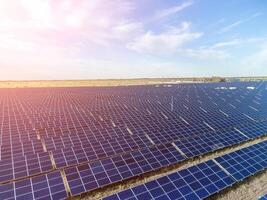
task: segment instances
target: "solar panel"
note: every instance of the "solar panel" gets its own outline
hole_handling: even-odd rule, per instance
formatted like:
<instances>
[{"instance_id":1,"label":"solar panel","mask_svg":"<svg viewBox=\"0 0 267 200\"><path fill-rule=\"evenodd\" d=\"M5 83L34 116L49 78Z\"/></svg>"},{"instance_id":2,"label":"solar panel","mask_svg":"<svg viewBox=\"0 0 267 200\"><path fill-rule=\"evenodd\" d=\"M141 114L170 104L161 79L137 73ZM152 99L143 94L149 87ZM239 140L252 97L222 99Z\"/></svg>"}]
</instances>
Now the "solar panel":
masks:
<instances>
[{"instance_id":1,"label":"solar panel","mask_svg":"<svg viewBox=\"0 0 267 200\"><path fill-rule=\"evenodd\" d=\"M223 148L231 145L236 144L243 142L247 140L247 139L248 138L241 134L237 131L233 129L232 130L230 129L231 130L215 131L217 132L210 133L203 135L197 136L193 138L184 139L179 141L175 142L175 145L189 158L194 157Z\"/></svg>"},{"instance_id":2,"label":"solar panel","mask_svg":"<svg viewBox=\"0 0 267 200\"><path fill-rule=\"evenodd\" d=\"M155 170L161 167L170 165L178 162L184 160L184 157L176 150L174 146L170 145L161 145L157 147L157 146L145 149L120 156L117 156L98 161L93 162L89 164L85 164L81 166L73 167L64 170L71 190L72 195L77 195L86 191L90 191L95 189L99 187L103 187L109 184L118 182L141 174L147 172Z\"/></svg>"},{"instance_id":3,"label":"solar panel","mask_svg":"<svg viewBox=\"0 0 267 200\"><path fill-rule=\"evenodd\" d=\"M27 177L30 176L37 175L37 174L51 171L53 169L51 161L48 153L44 152L43 153L35 154L30 154L26 156L16 157L13 158L13 160L9 159L6 159L0 160L0 183L3 182L8 182L8 181Z\"/></svg>"},{"instance_id":4,"label":"solar panel","mask_svg":"<svg viewBox=\"0 0 267 200\"><path fill-rule=\"evenodd\" d=\"M261 196L260 195L259 200L267 200L267 194Z\"/></svg>"},{"instance_id":5,"label":"solar panel","mask_svg":"<svg viewBox=\"0 0 267 200\"><path fill-rule=\"evenodd\" d=\"M215 160L231 174L236 180L240 181L258 172L267 168L267 141L266 141L239 150L223 156L216 158Z\"/></svg>"},{"instance_id":6,"label":"solar panel","mask_svg":"<svg viewBox=\"0 0 267 200\"><path fill-rule=\"evenodd\" d=\"M241 125L238 127L238 131L239 130L250 138L254 138L262 136L267 134L267 125L266 121L261 122L253 123Z\"/></svg>"},{"instance_id":7,"label":"solar panel","mask_svg":"<svg viewBox=\"0 0 267 200\"><path fill-rule=\"evenodd\" d=\"M174 173L155 180L118 193L105 198L104 200L136 199L203 199L237 182L262 170L267 168L267 140L256 144L236 151L214 159L217 163L212 160L200 164ZM168 189L170 185L172 189Z\"/></svg>"},{"instance_id":8,"label":"solar panel","mask_svg":"<svg viewBox=\"0 0 267 200\"><path fill-rule=\"evenodd\" d=\"M171 174L132 188L118 193L108 197L102 199L104 200L110 200L147 199L203 199L233 184L235 181L223 171L223 170L211 160L197 165Z\"/></svg>"},{"instance_id":9,"label":"solar panel","mask_svg":"<svg viewBox=\"0 0 267 200\"><path fill-rule=\"evenodd\" d=\"M15 199L19 200L42 199L48 199L55 200L64 199L68 196L67 195L63 181L61 177L60 172L52 172L52 173L18 181L0 185L0 199L7 200L11 200Z\"/></svg>"},{"instance_id":10,"label":"solar panel","mask_svg":"<svg viewBox=\"0 0 267 200\"><path fill-rule=\"evenodd\" d=\"M13 187L15 192L21 185L26 184L34 177L45 176L59 169L65 172L71 191L73 195L92 190L149 172L181 162L186 159L198 156L252 139L266 135L267 131L267 99L266 83L251 83L178 84L171 87L158 86L107 87L75 88L46 88L0 89L0 186ZM247 90L248 86L255 87L255 90ZM230 91L229 87L237 87Z\"/></svg>"}]
</instances>

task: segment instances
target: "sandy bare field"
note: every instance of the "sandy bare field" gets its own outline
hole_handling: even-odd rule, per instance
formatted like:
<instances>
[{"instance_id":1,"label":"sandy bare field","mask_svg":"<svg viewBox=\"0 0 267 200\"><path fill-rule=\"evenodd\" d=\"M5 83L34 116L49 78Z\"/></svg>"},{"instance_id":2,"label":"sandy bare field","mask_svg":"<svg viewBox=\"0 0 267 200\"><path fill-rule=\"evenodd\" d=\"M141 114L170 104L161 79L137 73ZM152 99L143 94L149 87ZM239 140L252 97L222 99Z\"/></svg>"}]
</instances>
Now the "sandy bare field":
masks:
<instances>
[{"instance_id":1,"label":"sandy bare field","mask_svg":"<svg viewBox=\"0 0 267 200\"><path fill-rule=\"evenodd\" d=\"M126 85L124 86L131 85L140 85L153 84L157 84L167 82L174 82L177 80L169 79L123 79L119 80L68 80L60 81L62 80L55 81L57 80L45 81L0 81L0 88L17 88L38 87L78 87L97 86L119 86Z\"/></svg>"},{"instance_id":2,"label":"sandy bare field","mask_svg":"<svg viewBox=\"0 0 267 200\"><path fill-rule=\"evenodd\" d=\"M39 87L77 87L100 86L116 86L139 85L160 84L164 83L169 84L177 83L206 82L217 82L225 80L228 81L234 80L247 81L267 80L267 77L242 77L236 78L230 77L226 78L222 77L196 77L198 78L190 77L185 78L147 78L125 79L106 79L84 80L40 80L18 81L0 81L0 88L16 88Z\"/></svg>"},{"instance_id":3,"label":"sandy bare field","mask_svg":"<svg viewBox=\"0 0 267 200\"><path fill-rule=\"evenodd\" d=\"M254 176L250 177L243 182L234 186L231 188L225 190L211 198L209 199L214 200L255 200L259 198L259 196L260 196L267 193L267 170L264 171Z\"/></svg>"},{"instance_id":4,"label":"sandy bare field","mask_svg":"<svg viewBox=\"0 0 267 200\"><path fill-rule=\"evenodd\" d=\"M0 88L16 88L37 87L77 87L98 86L117 86L138 85L161 84L163 83L170 84L184 82L182 83L195 82L209 82L213 81L214 82L218 81L218 79L206 78L141 78L139 79L111 79L89 80L45 80L23 81L0 81Z\"/></svg>"}]
</instances>

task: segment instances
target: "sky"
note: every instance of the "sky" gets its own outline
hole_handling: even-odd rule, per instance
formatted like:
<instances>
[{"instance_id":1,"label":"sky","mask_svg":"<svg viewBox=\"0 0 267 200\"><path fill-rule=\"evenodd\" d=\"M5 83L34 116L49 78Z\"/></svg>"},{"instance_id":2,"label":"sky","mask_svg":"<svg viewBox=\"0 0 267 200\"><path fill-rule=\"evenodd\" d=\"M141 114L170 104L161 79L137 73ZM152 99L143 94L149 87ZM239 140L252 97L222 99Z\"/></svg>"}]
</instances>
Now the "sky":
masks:
<instances>
[{"instance_id":1,"label":"sky","mask_svg":"<svg viewBox=\"0 0 267 200\"><path fill-rule=\"evenodd\" d=\"M267 0L234 0L230 1L198 0L49 0L0 0L0 80L81 79L130 78L155 77L186 77L209 76L267 76Z\"/></svg>"}]
</instances>

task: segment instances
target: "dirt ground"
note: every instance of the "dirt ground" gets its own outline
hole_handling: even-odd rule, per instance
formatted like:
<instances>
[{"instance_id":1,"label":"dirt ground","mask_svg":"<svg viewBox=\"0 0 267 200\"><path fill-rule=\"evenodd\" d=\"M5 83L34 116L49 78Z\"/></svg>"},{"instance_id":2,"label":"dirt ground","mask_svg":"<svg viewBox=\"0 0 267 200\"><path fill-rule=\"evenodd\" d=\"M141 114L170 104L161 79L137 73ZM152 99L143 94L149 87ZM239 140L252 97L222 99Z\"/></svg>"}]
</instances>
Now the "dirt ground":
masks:
<instances>
[{"instance_id":1,"label":"dirt ground","mask_svg":"<svg viewBox=\"0 0 267 200\"><path fill-rule=\"evenodd\" d=\"M178 83L181 81L191 82L189 81L193 79L189 79L165 78L152 78L148 79L119 79L87 80L46 80L48 81L43 80L37 81L39 80L33 81L0 81L0 88L17 88L38 87L78 87L97 86L119 86L138 85L142 85L157 84L164 83L169 84L174 83Z\"/></svg>"},{"instance_id":2,"label":"dirt ground","mask_svg":"<svg viewBox=\"0 0 267 200\"><path fill-rule=\"evenodd\" d=\"M216 200L254 200L258 199L261 195L263 195L267 193L267 170L264 171L249 178L243 182L234 186L231 188L225 190L211 198L209 199Z\"/></svg>"},{"instance_id":3,"label":"dirt ground","mask_svg":"<svg viewBox=\"0 0 267 200\"><path fill-rule=\"evenodd\" d=\"M92 80L94 79L88 80L40 80L16 81L8 80L4 81L0 81L0 88L10 88L45 87L78 87L99 86L120 86L139 85L160 84L164 83L167 84L182 83L214 82L238 80L243 81L248 81L267 80L267 77L189 77L183 78L179 77L177 78L146 78L124 79L98 79Z\"/></svg>"}]
</instances>

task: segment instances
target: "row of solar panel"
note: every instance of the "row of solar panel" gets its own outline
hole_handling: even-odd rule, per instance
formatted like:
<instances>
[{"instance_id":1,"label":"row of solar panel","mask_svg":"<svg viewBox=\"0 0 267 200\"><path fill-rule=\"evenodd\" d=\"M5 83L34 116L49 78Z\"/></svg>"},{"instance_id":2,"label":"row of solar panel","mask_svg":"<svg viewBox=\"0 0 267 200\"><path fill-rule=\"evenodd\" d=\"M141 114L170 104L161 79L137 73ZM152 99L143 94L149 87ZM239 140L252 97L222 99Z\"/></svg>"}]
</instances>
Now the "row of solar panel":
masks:
<instances>
[{"instance_id":1,"label":"row of solar panel","mask_svg":"<svg viewBox=\"0 0 267 200\"><path fill-rule=\"evenodd\" d=\"M91 155L89 160L99 159L103 157L103 154L105 155L104 157L109 156L120 153L131 151L138 148L145 147L151 145L151 143L145 135L130 135L118 137L115 137L109 140L105 140L100 143L100 142L88 139L87 137L87 133L81 132L76 134L60 136L55 137L52 139L48 139L45 141L37 140L25 142L24 144L19 143L10 145L11 144L6 144L1 146L0 150L1 160L7 159L11 159L13 157L29 155L36 153L40 153L44 151L44 144L46 151L52 151L56 153L60 151L66 149L73 147L80 146L84 147Z\"/></svg>"},{"instance_id":2,"label":"row of solar panel","mask_svg":"<svg viewBox=\"0 0 267 200\"><path fill-rule=\"evenodd\" d=\"M140 152L137 157L133 154L126 156L122 157L118 157L115 159L107 159L97 163L98 166L102 166L100 168L99 176L94 175L94 177L98 177L96 180L97 183L95 187L102 187L107 184L112 183L128 178L154 170L155 170L168 165L173 164L184 159L179 153L177 153L173 147L168 147L174 149L171 151L169 151L169 154L162 155L159 151L150 152L146 151L144 152ZM88 191L88 187L85 187L83 183L87 183L86 180L93 180L89 178L83 181L83 176L79 176L80 172L78 167L73 167L75 168L66 170L67 179L71 182L72 195L75 195L81 192ZM107 167L106 169L104 166L107 161L110 165L107 166L113 166L111 168ZM116 159L119 159L119 165L116 165ZM99 183L98 180L103 181L103 183ZM263 150L266 154L267 149ZM115 164L111 165L111 161ZM69 178L69 176L77 178Z\"/></svg>"},{"instance_id":3,"label":"row of solar panel","mask_svg":"<svg viewBox=\"0 0 267 200\"><path fill-rule=\"evenodd\" d=\"M146 183L123 191L105 198L102 200L123 200L154 199L158 200L162 199L186 199L190 200L195 199L203 199L216 193L233 184L262 170L267 169L267 141L265 141L222 156L197 165L171 174Z\"/></svg>"},{"instance_id":4,"label":"row of solar panel","mask_svg":"<svg viewBox=\"0 0 267 200\"><path fill-rule=\"evenodd\" d=\"M61 138L62 137L54 137L55 139L58 138L58 141L54 141L54 139L52 138L48 138L43 142L46 144L48 152L50 150L51 150L62 147L75 145L75 141L78 145L81 145L81 141L84 141L89 142L95 144L99 142L89 139L91 140L88 139L87 134L79 133L79 135L74 134L70 135L66 135ZM34 143L32 145L30 141L25 141L25 144L21 145L23 144L18 143L15 145L5 144L1 146L2 151L0 152L5 152L3 156L1 156L1 159L10 158L10 154L18 152L19 153L27 154L28 151L30 153L29 154L41 152L43 151L42 145L40 141L38 140L34 140L33 139ZM168 130L166 127L166 130L159 131L154 131L158 134L157 135L153 134L154 132L153 130L147 131L149 136L150 136L155 143L160 143L165 142L179 138L178 136L189 137L189 136L195 134L188 131L187 130L187 135L185 134L186 130L185 131L173 130ZM12 148L19 148L20 146L21 150L15 151L17 150ZM200 131L198 129L199 134L200 134L206 130ZM61 140L65 140L63 145ZM62 144L61 145L56 142L61 142Z\"/></svg>"},{"instance_id":5,"label":"row of solar panel","mask_svg":"<svg viewBox=\"0 0 267 200\"><path fill-rule=\"evenodd\" d=\"M205 113L201 112L199 116L195 117L196 120L198 120L198 119L203 121L205 119L212 120L214 119L211 119L209 114L207 113ZM75 121L77 120L77 121L78 122L73 124L76 124L82 122L86 119L84 118L83 118L80 120L78 120L77 119L78 116L76 114L75 117L76 119L71 118L71 122ZM139 118L141 117L142 109L141 111L137 111L139 112L137 113ZM172 115L175 113L169 111L168 110L168 114L166 113L163 115L173 114ZM90 121L91 123L91 119L89 119L85 121L89 122ZM167 112L167 109L164 109L164 113L165 112ZM107 112L106 114L104 111L105 115L106 115L110 114ZM194 123L192 123L193 125L195 122L194 120L190 120L194 122ZM155 118L157 118L157 116L156 114L154 117ZM204 119L203 116L204 116L206 115L206 116ZM223 118L223 116L219 116L222 118ZM78 112L79 112L79 110L75 111ZM175 114L178 114L176 111ZM158 117L159 120L161 118L159 117ZM209 109L207 108L209 107L205 108L205 109ZM192 113L192 111L189 112ZM211 114L214 115L214 113ZM98 120L98 121L102 122L99 120ZM170 115L169 117L171 118ZM136 120L138 119L133 119ZM221 114L220 112L219 114ZM71 124L73 123L71 123L69 123ZM66 126L65 124L64 126ZM247 105L246 106L247 108ZM199 110L199 107L198 108ZM132 111L133 113L133 110ZM183 114L184 116L184 113ZM186 119L186 116L185 117ZM146 120L147 122L147 119Z\"/></svg>"},{"instance_id":6,"label":"row of solar panel","mask_svg":"<svg viewBox=\"0 0 267 200\"><path fill-rule=\"evenodd\" d=\"M219 157L215 159L222 167L228 171L235 180L240 181L255 173L263 170L267 168L267 141L266 141L251 146L247 148L244 148L226 155Z\"/></svg>"},{"instance_id":7,"label":"row of solar panel","mask_svg":"<svg viewBox=\"0 0 267 200\"><path fill-rule=\"evenodd\" d=\"M123 140L118 141L116 143L98 144L104 148L91 147L86 145L66 148L55 151L51 154L55 162L55 168L61 168L75 166L84 163L94 163L95 160L104 160L109 157L116 157L119 153L122 157L126 157L135 153L150 151L156 149L160 149L164 147L166 150L162 152L163 157L169 158L168 151L172 151L172 155L175 155L171 163L176 163L184 159L198 156L206 153L251 139L266 134L267 127L266 123L261 122L247 125L244 130L240 128L242 130L242 134L237 130L225 131L202 135L179 141L173 143L185 154L178 156L178 152L172 144L168 143L164 145L156 145L149 147L149 143L148 138L145 142L136 137L132 140L128 140L128 143L123 144ZM49 153L41 153L25 156L17 156L12 159L5 159L0 161L0 182L6 182L15 179L36 175L40 173L48 172L53 169L52 162ZM169 162L163 163L160 167L170 164ZM177 157L182 157L183 159L176 160ZM148 162L151 166L154 162ZM149 170L154 170L154 168L149 168ZM119 148L116 150L116 144ZM132 174L133 176L137 174ZM159 162L161 162L159 158Z\"/></svg>"},{"instance_id":8,"label":"row of solar panel","mask_svg":"<svg viewBox=\"0 0 267 200\"><path fill-rule=\"evenodd\" d=\"M142 108L140 112L139 110L139 117L142 112ZM41 118L35 121L41 121L39 120L43 118ZM91 119L88 121L93 121ZM201 113L204 114L206 113ZM116 98L115 100L117 100ZM206 109L207 109L207 108L206 107ZM169 109L168 108L168 110L169 110ZM79 110L78 109L78 111L79 111ZM108 114L108 113L107 112L107 114ZM43 117L43 116L42 115L42 117ZM72 119L72 118L71 117L71 119ZM74 118L74 120L75 120L75 119Z\"/></svg>"},{"instance_id":9,"label":"row of solar panel","mask_svg":"<svg viewBox=\"0 0 267 200\"><path fill-rule=\"evenodd\" d=\"M192 132L194 133L199 132L204 132L211 131L210 127L207 127L207 123L202 123L206 121L215 129L220 129L238 124L251 122L251 120L245 117L241 118L237 117L235 122L235 118L228 117L224 120L222 116L217 117L221 120L217 120L215 115L210 115L206 118L196 116L198 121L188 119L187 117L183 117L179 115L182 119L178 117L159 120L152 117L146 119L142 121L139 119L134 119L134 123L127 123L127 121L118 123L117 127L104 128L106 129L101 128L95 129L91 127L85 126L81 127L78 121L76 126L72 127L66 126L64 131L61 129L56 130L52 129L44 129L33 131L24 130L18 131L17 130L11 131L6 131L1 134L0 141L0 145L10 143L10 140L13 140L17 142L22 142L25 140L26 143L30 139L36 139L37 134L45 140L48 138L59 135L62 135L78 131L84 131L87 133L93 133L88 135L88 137L93 140L99 140L99 141L122 136L129 132L126 131L127 127L133 130L132 133L142 134L150 129L154 130L150 134L156 138L158 130L163 130L168 128L181 132L181 136L183 133ZM219 122L218 124L214 124L213 121ZM12 136L10 139L10 135Z\"/></svg>"},{"instance_id":10,"label":"row of solar panel","mask_svg":"<svg viewBox=\"0 0 267 200\"><path fill-rule=\"evenodd\" d=\"M31 178L18 181L9 183L2 185L0 185L0 199L3 200L15 200L13 199L20 200L55 200L66 199L67 195L61 174L59 174L61 173L57 171L55 172L49 173L44 175L38 176Z\"/></svg>"},{"instance_id":11,"label":"row of solar panel","mask_svg":"<svg viewBox=\"0 0 267 200\"><path fill-rule=\"evenodd\" d=\"M98 141L92 138L89 138L87 130L83 130L83 132L78 132L71 134L64 135L51 138L47 138L44 142L47 150L49 151L61 148L72 146L88 146L97 145L92 147L96 149L100 146ZM43 152L43 148L40 140L36 139L32 141L27 140L22 144L18 142L12 145L7 143L1 145L0 151L0 155L1 160L10 158L14 156L13 154L20 153L24 155ZM153 141L157 144L166 142L171 141L175 141L175 139L188 138L193 136L194 132L192 134L189 129L182 130L180 129L171 130L166 127L166 130L156 131L157 135L155 135L153 130L147 131L147 133ZM114 134L112 139L109 139L112 144L114 139ZM246 125L240 128L247 127L247 129L252 129ZM198 128L197 132L199 136L201 133ZM144 133L142 139L143 141L145 138ZM114 133L111 130L110 134ZM109 140L106 137L105 141ZM135 133L134 129L131 130ZM126 128L124 132L127 132ZM127 136L130 137L135 137L133 136ZM133 138L134 140L137 138ZM123 142L119 142L120 144ZM212 132L214 131L209 131ZM142 134L137 134L140 135ZM107 137L110 138L112 137Z\"/></svg>"},{"instance_id":12,"label":"row of solar panel","mask_svg":"<svg viewBox=\"0 0 267 200\"><path fill-rule=\"evenodd\" d=\"M203 199L231 185L237 181L240 181L249 176L267 168L267 141L265 141L237 151L225 155L198 165L173 173L169 175L125 191L119 193L105 199L165 199ZM126 168L122 166L123 159L115 158L117 159L107 160L89 165L81 165L78 167L65 169L68 184L71 190L71 195L77 195L81 193L91 191L100 187L110 184L112 179L117 182L123 179L129 178ZM31 199L63 199L67 197L64 184L60 172L56 171L48 174L0 185L0 199ZM129 165L132 161L128 158ZM124 174L124 178L119 176ZM221 164L219 167L217 163Z\"/></svg>"},{"instance_id":13,"label":"row of solar panel","mask_svg":"<svg viewBox=\"0 0 267 200\"><path fill-rule=\"evenodd\" d=\"M10 181L35 175L53 170L52 161L51 163L50 157L48 153L42 153L40 154L34 154L24 157L16 157L12 160L4 160L0 161L0 183L4 182L8 182Z\"/></svg>"},{"instance_id":14,"label":"row of solar panel","mask_svg":"<svg viewBox=\"0 0 267 200\"><path fill-rule=\"evenodd\" d=\"M176 116L173 117L173 115L177 115L177 113L173 113L169 111L169 106L165 105L161 108L164 112L168 119L167 119L161 114L154 116L158 116L160 120L158 120L154 123L146 118L144 120L148 122L143 126L145 128L136 130L133 128L139 126L135 125L142 122L136 119L140 118L143 120L140 115L146 114L144 112L140 112L140 107L142 111L142 106L138 107L139 110L132 115L139 115L132 119L136 122L131 128L135 134L144 136L145 133L149 135L155 143L167 142L178 136L179 134L178 138L187 137L191 136L194 137L194 132L199 134L206 132L209 128L204 126L200 124L190 124L190 128L186 131L181 130L180 134L177 129L168 129L165 122L162 126L158 126L157 125L158 129L153 129L153 126L157 127L155 123L168 121L170 125L174 122L169 120L173 119L174 121ZM107 156L109 157L115 154L122 153L121 149L125 150L126 154L132 148L126 148L130 145L126 142L126 147L118 144L118 149L113 150L114 143L112 143L112 146L108 145L102 146L102 142L99 144L95 143L99 146L92 146L92 149L83 149L85 147L79 148L80 143L78 142L84 139L79 132L79 136L71 134L73 141L67 142L60 147L76 146L70 151L66 150L68 149L59 150L58 157L56 153L55 155L56 165L63 167L67 166L76 165L80 163L85 162L85 160L90 161L96 159L102 159ZM4 145L1 151L1 155L3 152L3 156L1 156L1 159L4 158L3 163L9 160L5 159L11 158L9 162L11 162L16 156L7 157L15 152L15 155L20 155L25 153L30 156L34 153L42 152L44 150L40 141L29 142L27 139L26 143L30 142L29 143L29 149L33 149L28 152L28 148L24 149L24 147L18 148L20 143L7 142L14 139L15 141L19 140L24 137L20 134L19 137L13 137L13 132L8 132L7 138L4 134L1 134L1 141ZM93 133L86 131L87 136L85 138L91 137L87 135L93 135L93 137L98 137L99 134L102 140L107 140L107 138L117 137L121 138L115 132L108 130L109 131L102 130L106 132L102 134L102 131ZM29 170L29 167L23 165L24 170L22 172L17 174L27 174L32 175L34 171L34 173L39 173L39 171L44 172L41 170ZM218 142L212 142L212 150L224 147L218 138ZM212 114L208 115L205 115L205 112L201 110L194 112L193 111L193 115L200 113L194 118L198 118L201 114L205 116L214 117ZM30 161L30 164L34 166L39 166L35 168L40 168L37 159L32 159L35 161ZM202 148L208 148L210 141L205 141ZM51 146L47 145L51 142L46 140L50 138L43 138L46 145L50 148ZM14 163L10 163L14 170L16 167L16 163L14 167ZM13 177L20 177L23 175L17 175L13 174ZM84 154L88 155L92 153L93 156L87 157L89 156L84 156ZM208 107L204 107L204 108L210 112L210 108L209 110ZM40 115L38 114L37 116L42 116L43 114L41 111ZM193 105L191 106L195 109L197 106ZM132 103L130 99L127 104ZM78 151L75 151L77 145L78 149L79 147ZM165 99L169 104L169 100L165 98ZM239 138L241 143L243 138ZM117 141L117 143L121 144L121 141ZM181 124L177 125L180 129ZM96 142L90 138L90 143L91 141ZM196 101L193 101L193 104L196 104ZM99 127L96 127L96 130L99 130ZM123 134L128 131L122 131ZM196 143L192 143L193 147ZM3 137L7 140L2 140ZM72 140L70 137L68 141ZM53 145L52 148L54 147L57 145ZM29 164L25 161L26 165ZM156 108L159 106L153 106ZM77 112L81 112L78 109ZM149 123L152 123L148 127ZM11 124L12 127L15 124ZM77 125L78 128L81 125ZM13 127L12 130L16 130ZM255 137L254 133L252 137ZM207 153L210 149L207 149ZM206 153L204 151L200 153ZM82 153L87 151L88 153ZM193 155L196 154L196 152L194 152ZM24 160L27 160L26 156ZM117 101L116 97L114 100ZM186 114L182 116L187 116ZM48 165L50 168L50 163ZM63 110L65 109L63 106ZM63 124L64 126L67 124ZM239 102L236 103L239 104ZM40 135L40 129L39 132ZM37 132L34 133L37 134ZM62 114L63 115L66 113ZM250 121L252 120L247 120ZM82 145L85 146L87 145ZM8 177L10 176L5 176Z\"/></svg>"}]
</instances>

